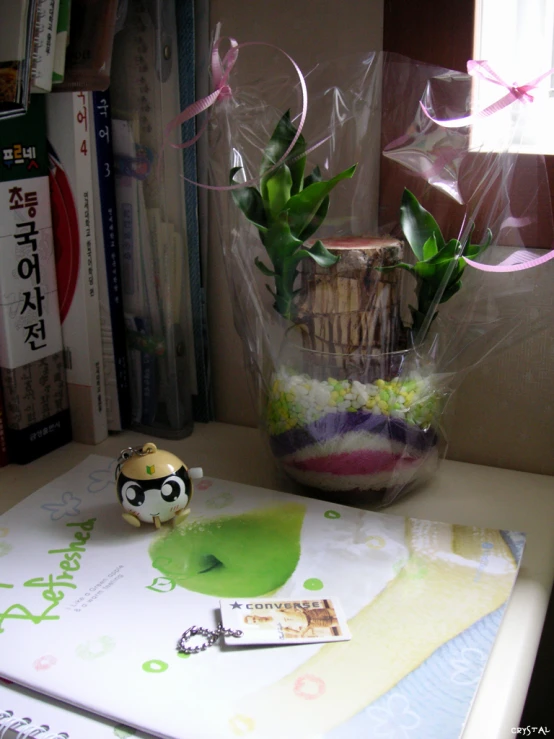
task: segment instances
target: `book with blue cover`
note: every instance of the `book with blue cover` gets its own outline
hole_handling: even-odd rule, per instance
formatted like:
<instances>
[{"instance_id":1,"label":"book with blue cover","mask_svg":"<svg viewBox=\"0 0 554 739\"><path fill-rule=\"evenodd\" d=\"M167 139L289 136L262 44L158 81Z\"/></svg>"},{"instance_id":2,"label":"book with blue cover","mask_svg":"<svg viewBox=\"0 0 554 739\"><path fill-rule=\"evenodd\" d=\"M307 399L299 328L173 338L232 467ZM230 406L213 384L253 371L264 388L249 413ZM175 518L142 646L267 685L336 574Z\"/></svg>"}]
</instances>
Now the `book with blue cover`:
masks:
<instances>
[{"instance_id":1,"label":"book with blue cover","mask_svg":"<svg viewBox=\"0 0 554 739\"><path fill-rule=\"evenodd\" d=\"M95 197L99 206L95 211L97 221L98 271L99 294L108 427L109 431L119 431L128 427L131 421L131 404L123 300L117 221L117 209L115 189L115 172L113 152L113 134L111 122L111 103L109 91L92 93L94 128L93 153L96 159L96 168L93 173Z\"/></svg>"},{"instance_id":2,"label":"book with blue cover","mask_svg":"<svg viewBox=\"0 0 554 739\"><path fill-rule=\"evenodd\" d=\"M130 729L169 739L320 737L344 739L361 736L416 736L428 739L460 739L516 579L526 538L521 533L436 522L373 512L207 477L196 483L188 519L178 526L131 528L122 517L114 486L115 459L92 455L76 467L42 488L0 517L0 633L0 677ZM213 629L220 619L220 601L240 609L262 598L316 602L332 595L341 605L351 637L350 641L241 648L240 637L190 656L177 650L177 640L192 625ZM5 691L0 693L0 709L39 720L38 710L12 707ZM56 728L73 739L96 734L67 730L74 713L68 706L67 724L56 720Z\"/></svg>"}]
</instances>

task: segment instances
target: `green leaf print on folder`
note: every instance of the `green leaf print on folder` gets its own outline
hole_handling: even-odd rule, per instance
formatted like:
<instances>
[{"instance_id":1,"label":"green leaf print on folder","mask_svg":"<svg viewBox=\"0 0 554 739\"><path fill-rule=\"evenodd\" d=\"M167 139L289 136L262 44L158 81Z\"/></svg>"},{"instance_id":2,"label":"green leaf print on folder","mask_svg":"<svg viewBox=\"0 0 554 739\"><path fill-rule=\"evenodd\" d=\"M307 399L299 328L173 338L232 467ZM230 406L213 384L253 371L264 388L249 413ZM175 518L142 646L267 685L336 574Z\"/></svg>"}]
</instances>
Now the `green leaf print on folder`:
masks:
<instances>
[{"instance_id":1,"label":"green leaf print on folder","mask_svg":"<svg viewBox=\"0 0 554 739\"><path fill-rule=\"evenodd\" d=\"M153 566L179 586L202 594L223 597L255 597L272 593L285 584L296 568L300 555L300 535L306 507L297 503L290 503L282 506L254 510L238 515L193 521L173 529L154 541L150 548L150 554Z\"/></svg>"}]
</instances>

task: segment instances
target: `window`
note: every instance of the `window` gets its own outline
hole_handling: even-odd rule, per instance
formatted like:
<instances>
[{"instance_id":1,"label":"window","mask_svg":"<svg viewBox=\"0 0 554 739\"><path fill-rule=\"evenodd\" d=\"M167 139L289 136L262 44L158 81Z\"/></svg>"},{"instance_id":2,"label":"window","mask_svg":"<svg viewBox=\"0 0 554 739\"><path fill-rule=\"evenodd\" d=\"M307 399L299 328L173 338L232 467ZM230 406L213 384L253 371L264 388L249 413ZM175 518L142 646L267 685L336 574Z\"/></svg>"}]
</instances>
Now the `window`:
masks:
<instances>
[{"instance_id":1,"label":"window","mask_svg":"<svg viewBox=\"0 0 554 739\"><path fill-rule=\"evenodd\" d=\"M481 4L492 0L426 0L384 0L384 35L383 48L387 51L395 52L423 62L440 65L453 70L466 71L467 59L475 59L475 46L476 30L482 27L483 19L475 23L478 14L477 3L481 14ZM526 242L529 247L552 248L552 230L550 218L550 200L554 211L554 126L550 125L550 155L547 146L543 152L549 181L549 188L545 188L539 194L545 201L545 206L538 209L544 216L545 223L539 223L535 232ZM495 0L495 5L500 8L501 18L514 5L519 5L519 24L525 26L538 16L542 18L540 35L548 29L549 39L546 45L552 54L552 40L553 30L552 11L548 17L544 8L551 5L552 0ZM391 220L390 213L395 213L401 196L401 186L391 186L388 190L382 183L380 194L380 223L386 223ZM532 174L540 159L530 153L524 157L520 157L522 166L527 166ZM506 46L508 56L512 47L496 26L493 35ZM553 60L550 56L536 74L540 74L554 66ZM524 171L518 178L521 192L525 194L527 183ZM390 165L387 159L382 160L382 180L386 177ZM546 79L540 88L548 92L553 83ZM545 45L535 38L534 51ZM522 79L518 72L517 82L527 83L532 77ZM495 100L502 96L502 89L497 87ZM536 110L534 103L526 107Z\"/></svg>"},{"instance_id":2,"label":"window","mask_svg":"<svg viewBox=\"0 0 554 739\"><path fill-rule=\"evenodd\" d=\"M526 84L554 66L554 0L476 0L473 59L487 60L494 71L508 84ZM511 150L531 154L554 154L554 74L541 82L531 94L534 99L533 103L514 104L475 125L472 145L490 151L498 150L506 146L508 137ZM499 99L506 93L503 87L483 81L478 76L475 81L473 111L482 109Z\"/></svg>"}]
</instances>

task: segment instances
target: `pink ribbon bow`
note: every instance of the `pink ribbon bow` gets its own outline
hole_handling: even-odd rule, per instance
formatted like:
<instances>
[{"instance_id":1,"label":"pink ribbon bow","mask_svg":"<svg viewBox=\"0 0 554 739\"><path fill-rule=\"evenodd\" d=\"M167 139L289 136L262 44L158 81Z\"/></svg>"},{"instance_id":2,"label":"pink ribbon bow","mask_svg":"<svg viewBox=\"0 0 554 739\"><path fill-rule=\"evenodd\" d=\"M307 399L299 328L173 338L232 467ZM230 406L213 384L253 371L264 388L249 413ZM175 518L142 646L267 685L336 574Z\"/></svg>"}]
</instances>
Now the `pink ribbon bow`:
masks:
<instances>
[{"instance_id":1,"label":"pink ribbon bow","mask_svg":"<svg viewBox=\"0 0 554 739\"><path fill-rule=\"evenodd\" d=\"M509 85L494 71L486 61L468 60L467 65L468 74L482 78L507 89L507 94L492 104L472 115L448 120L439 120L433 117L424 104L420 100L420 106L427 117L439 126L446 128L455 128L467 126L480 119L485 118L498 112L518 100L526 102L533 102L533 97L530 92L538 87L540 83L554 72L554 67L533 80L523 85Z\"/></svg>"},{"instance_id":2,"label":"pink ribbon bow","mask_svg":"<svg viewBox=\"0 0 554 739\"><path fill-rule=\"evenodd\" d=\"M218 100L233 96L232 90L228 83L230 74L237 60L239 49L250 46L265 46L275 49L283 54L292 64L298 76L302 95L302 109L296 132L288 148L281 158L271 169L275 169L283 163L292 150L301 134L306 119L308 99L305 79L298 65L284 50L272 44L263 42L247 42L240 44L233 38L228 37L230 47L222 60L219 50L220 45L224 38L217 38L213 43L211 58L211 70L214 89L210 94L186 107L182 112L168 123L164 129L164 148L170 133L185 122L197 116L212 107ZM219 186L213 186L197 182L188 178L184 177L185 181L203 188L217 191L232 190L246 187L259 181L259 177L235 185ZM180 144L168 142L172 148L183 149L193 145L205 131L207 124L207 119L196 135L190 139Z\"/></svg>"},{"instance_id":3,"label":"pink ribbon bow","mask_svg":"<svg viewBox=\"0 0 554 739\"><path fill-rule=\"evenodd\" d=\"M478 120L494 114L505 108L517 100L532 103L534 99L530 92L538 87L540 83L554 72L554 68L547 71L524 85L509 85L494 71L486 61L468 60L467 65L468 74L482 78L507 89L507 94L492 104L472 115L449 120L439 120L433 117L424 104L420 100L420 105L426 116L436 124L445 128L455 128L467 126ZM480 264L464 256L464 260L472 267L482 271L493 273L506 273L526 270L543 264L554 259L554 249L539 257L534 257L525 250L519 250L497 265Z\"/></svg>"}]
</instances>

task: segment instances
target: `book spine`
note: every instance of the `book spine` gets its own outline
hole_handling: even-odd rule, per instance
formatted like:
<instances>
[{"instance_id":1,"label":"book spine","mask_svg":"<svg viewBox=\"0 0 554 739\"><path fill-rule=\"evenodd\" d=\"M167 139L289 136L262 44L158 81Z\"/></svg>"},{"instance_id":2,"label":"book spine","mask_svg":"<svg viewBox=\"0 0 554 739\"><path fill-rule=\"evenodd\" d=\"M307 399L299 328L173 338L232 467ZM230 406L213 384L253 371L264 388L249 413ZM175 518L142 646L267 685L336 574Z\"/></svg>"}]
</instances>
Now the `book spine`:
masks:
<instances>
[{"instance_id":1,"label":"book spine","mask_svg":"<svg viewBox=\"0 0 554 739\"><path fill-rule=\"evenodd\" d=\"M9 461L7 447L6 433L4 421L4 417L3 398L1 384L0 387L0 467L3 467L7 465Z\"/></svg>"},{"instance_id":2,"label":"book spine","mask_svg":"<svg viewBox=\"0 0 554 739\"><path fill-rule=\"evenodd\" d=\"M71 0L59 0L59 7L54 54L52 81L53 84L58 84L64 81L66 52L69 41L70 22L71 10Z\"/></svg>"},{"instance_id":3,"label":"book spine","mask_svg":"<svg viewBox=\"0 0 554 739\"><path fill-rule=\"evenodd\" d=\"M32 92L50 92L52 88L52 80L55 51L56 32L59 12L59 0L39 0L35 30L36 35L33 50L32 79Z\"/></svg>"},{"instance_id":4,"label":"book spine","mask_svg":"<svg viewBox=\"0 0 554 739\"><path fill-rule=\"evenodd\" d=\"M0 123L0 133L3 143L0 171L0 374L5 406L5 428L10 462L26 463L68 442L71 436L66 385L62 361L62 343L55 268L45 128L44 96L33 96L29 111L24 116Z\"/></svg>"},{"instance_id":5,"label":"book spine","mask_svg":"<svg viewBox=\"0 0 554 739\"><path fill-rule=\"evenodd\" d=\"M112 119L113 147L115 162L115 183L118 233L126 336L129 346L129 376L132 404L132 425L140 424L142 419L142 360L140 343L133 340L138 334L135 317L141 317L144 313L142 254L140 236L140 224L138 210L140 184L135 175L133 166L136 156L136 152L131 123L124 120Z\"/></svg>"},{"instance_id":6,"label":"book spine","mask_svg":"<svg viewBox=\"0 0 554 739\"><path fill-rule=\"evenodd\" d=\"M56 237L58 282L63 282L62 272L68 260L78 262L70 279L71 289L63 310L62 331L74 440L95 445L108 437L98 287L94 205L93 159L91 147L92 107L92 93L64 93L48 96L48 136L54 152L56 179L64 174L68 182L67 197L58 198L56 218L59 226L69 210L74 209L74 232L65 233L59 228Z\"/></svg>"},{"instance_id":7,"label":"book spine","mask_svg":"<svg viewBox=\"0 0 554 739\"><path fill-rule=\"evenodd\" d=\"M92 99L91 93L78 92L72 93L73 101L74 133L74 147L76 167L76 198L78 211L81 252L80 287L82 301L72 316L72 342L79 336L85 340L73 342L74 351L84 350L88 354L89 372L82 379L89 382L89 403L92 437L89 437L89 428L81 438L96 444L107 438L107 416L104 397L104 380L97 272L97 262L93 188L93 162L91 150ZM87 329L85 339L82 334L83 323ZM79 401L77 413L81 413L82 407ZM79 378L75 378L75 384L80 385Z\"/></svg>"},{"instance_id":8,"label":"book spine","mask_svg":"<svg viewBox=\"0 0 554 739\"><path fill-rule=\"evenodd\" d=\"M110 430L120 430L129 426L131 421L131 404L126 345L125 326L117 225L114 165L111 118L111 104L109 92L93 92L94 122L99 199L96 205L100 206L104 251L104 260L98 254L98 267L101 308L105 305L107 309L108 323L103 329L104 355L108 354L109 362L113 368L115 387L108 382L108 373L105 361L106 377L106 391L115 390L115 397L110 398L113 413L109 413L108 424Z\"/></svg>"},{"instance_id":9,"label":"book spine","mask_svg":"<svg viewBox=\"0 0 554 739\"><path fill-rule=\"evenodd\" d=\"M210 377L209 337L206 286L208 243L208 191L184 181L187 243L190 290L194 338L194 351L196 367L197 394L192 397L194 421L207 422L215 418ZM196 100L209 94L210 6L209 0L196 0L192 2L176 2L179 77L179 87L181 110ZM184 176L190 181L208 182L209 138L203 136L193 145L182 150ZM192 138L197 133L195 120L187 120L181 126L183 141Z\"/></svg>"},{"instance_id":10,"label":"book spine","mask_svg":"<svg viewBox=\"0 0 554 739\"><path fill-rule=\"evenodd\" d=\"M97 258L96 262L102 351L102 355L105 389L105 397L107 424L108 431L122 431L119 409L119 403L117 383L115 368L115 354L109 302L108 282L105 259L102 257L105 253L105 239L103 225L103 214L101 206L100 186L98 169L97 165L98 159L96 125L94 132L91 136L91 146L93 185L93 193L95 220L95 239Z\"/></svg>"},{"instance_id":11,"label":"book spine","mask_svg":"<svg viewBox=\"0 0 554 739\"><path fill-rule=\"evenodd\" d=\"M157 385L156 356L152 353L143 348L140 355L141 391L142 395L141 402L142 413L140 423L144 426L152 426L155 420L157 405ZM151 322L147 318L135 317L135 325L137 333L141 336L146 337L152 334Z\"/></svg>"}]
</instances>

